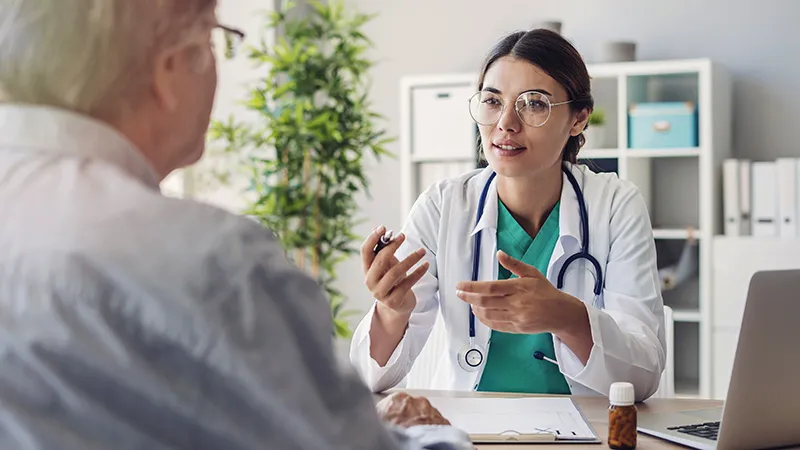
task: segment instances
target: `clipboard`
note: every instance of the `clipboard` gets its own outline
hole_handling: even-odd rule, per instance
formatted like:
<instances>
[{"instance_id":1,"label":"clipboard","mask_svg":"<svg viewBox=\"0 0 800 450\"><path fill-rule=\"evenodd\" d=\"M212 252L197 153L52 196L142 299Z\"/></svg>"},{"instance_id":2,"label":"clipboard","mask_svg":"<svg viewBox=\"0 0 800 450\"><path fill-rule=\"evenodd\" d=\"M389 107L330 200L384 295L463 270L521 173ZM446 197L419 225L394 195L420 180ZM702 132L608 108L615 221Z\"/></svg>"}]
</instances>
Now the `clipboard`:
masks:
<instances>
[{"instance_id":1,"label":"clipboard","mask_svg":"<svg viewBox=\"0 0 800 450\"><path fill-rule=\"evenodd\" d=\"M533 443L537 442L546 443L554 443L558 442L556 433L550 432L545 432L521 434L512 430L508 430L497 434L468 434L473 443L498 443L502 442L521 443Z\"/></svg>"},{"instance_id":2,"label":"clipboard","mask_svg":"<svg viewBox=\"0 0 800 450\"><path fill-rule=\"evenodd\" d=\"M600 444L601 440L578 406L568 397L428 397L429 401L456 427L466 432L474 443L495 443Z\"/></svg>"}]
</instances>

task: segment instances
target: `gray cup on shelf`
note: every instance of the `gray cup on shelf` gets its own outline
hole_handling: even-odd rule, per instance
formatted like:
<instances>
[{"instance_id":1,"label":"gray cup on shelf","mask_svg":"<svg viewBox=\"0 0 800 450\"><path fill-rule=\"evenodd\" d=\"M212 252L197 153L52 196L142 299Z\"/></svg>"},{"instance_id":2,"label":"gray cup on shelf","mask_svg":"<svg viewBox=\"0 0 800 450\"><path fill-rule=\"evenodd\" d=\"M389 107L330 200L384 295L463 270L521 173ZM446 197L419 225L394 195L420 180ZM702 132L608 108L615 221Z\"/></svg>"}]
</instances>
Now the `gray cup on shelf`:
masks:
<instances>
[{"instance_id":1,"label":"gray cup on shelf","mask_svg":"<svg viewBox=\"0 0 800 450\"><path fill-rule=\"evenodd\" d=\"M597 62L603 63L635 61L636 59L636 43L631 41L609 41L601 43L598 47Z\"/></svg>"},{"instance_id":2,"label":"gray cup on shelf","mask_svg":"<svg viewBox=\"0 0 800 450\"><path fill-rule=\"evenodd\" d=\"M533 29L546 29L552 31L556 33L561 34L561 30L562 24L560 21L541 21L533 24Z\"/></svg>"}]
</instances>

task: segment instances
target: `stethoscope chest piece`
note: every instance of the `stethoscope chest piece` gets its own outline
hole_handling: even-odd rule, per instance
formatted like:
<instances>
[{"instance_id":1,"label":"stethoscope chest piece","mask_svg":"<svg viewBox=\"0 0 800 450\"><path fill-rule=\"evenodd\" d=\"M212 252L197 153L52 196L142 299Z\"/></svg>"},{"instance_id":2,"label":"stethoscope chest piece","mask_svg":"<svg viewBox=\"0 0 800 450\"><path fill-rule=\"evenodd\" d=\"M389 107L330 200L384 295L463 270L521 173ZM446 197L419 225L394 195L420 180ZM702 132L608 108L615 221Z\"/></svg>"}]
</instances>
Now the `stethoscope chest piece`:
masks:
<instances>
[{"instance_id":1,"label":"stethoscope chest piece","mask_svg":"<svg viewBox=\"0 0 800 450\"><path fill-rule=\"evenodd\" d=\"M472 343L470 344L465 344L460 351L458 355L458 362L461 368L466 371L477 371L484 362L484 351L476 344Z\"/></svg>"}]
</instances>

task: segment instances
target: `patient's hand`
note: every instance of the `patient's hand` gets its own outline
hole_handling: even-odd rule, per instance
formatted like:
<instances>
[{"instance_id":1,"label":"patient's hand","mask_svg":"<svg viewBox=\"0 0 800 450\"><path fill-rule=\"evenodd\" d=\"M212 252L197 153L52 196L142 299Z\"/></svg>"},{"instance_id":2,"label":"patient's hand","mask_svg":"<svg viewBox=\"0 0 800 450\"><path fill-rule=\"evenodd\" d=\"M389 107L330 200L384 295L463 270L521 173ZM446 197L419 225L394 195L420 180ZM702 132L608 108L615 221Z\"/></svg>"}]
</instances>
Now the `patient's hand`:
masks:
<instances>
[{"instance_id":1,"label":"patient's hand","mask_svg":"<svg viewBox=\"0 0 800 450\"><path fill-rule=\"evenodd\" d=\"M388 423L405 428L417 425L450 425L450 422L442 416L438 410L434 408L426 398L422 397L414 397L404 393L398 392L389 395L377 403L376 407L379 415L382 420Z\"/></svg>"}]
</instances>

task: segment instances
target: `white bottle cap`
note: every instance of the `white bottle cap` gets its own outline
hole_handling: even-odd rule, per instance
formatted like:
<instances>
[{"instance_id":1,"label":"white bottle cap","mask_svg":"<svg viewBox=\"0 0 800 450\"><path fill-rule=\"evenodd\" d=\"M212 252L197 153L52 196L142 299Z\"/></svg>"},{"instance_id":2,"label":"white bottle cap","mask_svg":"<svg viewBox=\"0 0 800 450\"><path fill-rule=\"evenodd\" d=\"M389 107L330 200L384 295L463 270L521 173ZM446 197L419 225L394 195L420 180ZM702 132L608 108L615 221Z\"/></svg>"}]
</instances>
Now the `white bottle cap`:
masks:
<instances>
[{"instance_id":1,"label":"white bottle cap","mask_svg":"<svg viewBox=\"0 0 800 450\"><path fill-rule=\"evenodd\" d=\"M625 382L616 382L611 385L609 399L611 404L617 406L626 406L633 405L635 401L634 387L631 383Z\"/></svg>"}]
</instances>

